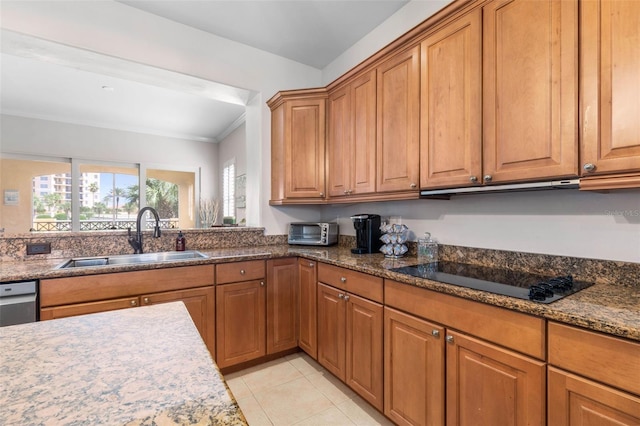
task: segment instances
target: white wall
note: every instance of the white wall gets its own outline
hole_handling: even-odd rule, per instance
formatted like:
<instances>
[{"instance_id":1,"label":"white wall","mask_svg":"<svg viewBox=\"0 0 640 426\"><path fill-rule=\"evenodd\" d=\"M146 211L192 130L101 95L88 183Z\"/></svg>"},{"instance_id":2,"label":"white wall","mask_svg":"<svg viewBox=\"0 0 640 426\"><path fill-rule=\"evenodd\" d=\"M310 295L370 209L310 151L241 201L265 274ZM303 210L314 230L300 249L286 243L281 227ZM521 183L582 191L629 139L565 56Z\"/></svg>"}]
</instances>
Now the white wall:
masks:
<instances>
[{"instance_id":1,"label":"white wall","mask_svg":"<svg viewBox=\"0 0 640 426\"><path fill-rule=\"evenodd\" d=\"M147 13L114 1L54 1L2 1L2 28L28 35L159 68L177 72L233 86L254 90L259 93L247 106L247 141L250 152L247 179L251 196L248 203L248 225L265 226L267 234L279 234L285 232L287 222L302 217L312 219L317 213L302 211L272 211L268 204L270 193L270 112L265 102L279 90L318 87L321 83L321 71L311 67Z\"/></svg>"}]
</instances>

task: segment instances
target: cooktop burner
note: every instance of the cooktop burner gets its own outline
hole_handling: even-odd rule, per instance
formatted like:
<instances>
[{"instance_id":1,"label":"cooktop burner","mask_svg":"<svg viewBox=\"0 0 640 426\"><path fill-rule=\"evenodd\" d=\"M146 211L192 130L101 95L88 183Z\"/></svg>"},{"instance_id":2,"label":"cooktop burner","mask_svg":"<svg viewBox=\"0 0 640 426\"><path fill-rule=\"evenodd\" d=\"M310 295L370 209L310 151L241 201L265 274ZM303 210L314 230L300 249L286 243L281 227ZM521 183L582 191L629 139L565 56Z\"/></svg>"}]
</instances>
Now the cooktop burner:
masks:
<instances>
[{"instance_id":1,"label":"cooktop burner","mask_svg":"<svg viewBox=\"0 0 640 426\"><path fill-rule=\"evenodd\" d=\"M442 261L429 263L390 269L391 271L412 276L489 292L544 303L550 303L591 286L593 282L574 281L572 275L560 276L545 275L474 265Z\"/></svg>"}]
</instances>

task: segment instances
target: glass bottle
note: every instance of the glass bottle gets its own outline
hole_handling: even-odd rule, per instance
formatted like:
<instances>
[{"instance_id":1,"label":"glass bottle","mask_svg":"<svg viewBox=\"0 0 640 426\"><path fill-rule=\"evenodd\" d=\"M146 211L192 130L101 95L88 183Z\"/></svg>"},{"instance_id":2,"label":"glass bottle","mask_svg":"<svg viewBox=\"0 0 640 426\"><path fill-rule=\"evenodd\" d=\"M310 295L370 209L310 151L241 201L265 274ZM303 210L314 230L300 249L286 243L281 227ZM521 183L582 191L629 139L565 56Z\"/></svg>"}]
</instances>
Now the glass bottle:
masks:
<instances>
[{"instance_id":1,"label":"glass bottle","mask_svg":"<svg viewBox=\"0 0 640 426\"><path fill-rule=\"evenodd\" d=\"M425 263L434 262L438 262L438 245L436 241L431 238L431 234L429 232L425 232L424 236L425 237L418 239L418 260Z\"/></svg>"}]
</instances>

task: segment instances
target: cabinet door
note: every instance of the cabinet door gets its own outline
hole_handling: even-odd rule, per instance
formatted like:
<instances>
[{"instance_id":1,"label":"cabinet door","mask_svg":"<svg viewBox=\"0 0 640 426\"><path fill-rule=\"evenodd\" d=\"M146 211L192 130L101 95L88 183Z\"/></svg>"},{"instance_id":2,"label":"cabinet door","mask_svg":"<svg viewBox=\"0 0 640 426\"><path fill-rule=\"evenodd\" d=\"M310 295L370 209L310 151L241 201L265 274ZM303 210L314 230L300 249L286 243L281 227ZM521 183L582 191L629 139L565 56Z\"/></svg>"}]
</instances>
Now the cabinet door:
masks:
<instances>
[{"instance_id":1,"label":"cabinet door","mask_svg":"<svg viewBox=\"0 0 640 426\"><path fill-rule=\"evenodd\" d=\"M303 259L299 259L299 324L299 340L298 345L302 349L314 359L317 359L317 271L316 262Z\"/></svg>"},{"instance_id":2,"label":"cabinet door","mask_svg":"<svg viewBox=\"0 0 640 426\"><path fill-rule=\"evenodd\" d=\"M399 425L443 425L445 418L445 362L444 329L421 319L389 308L384 308L384 349L385 353L384 414Z\"/></svg>"},{"instance_id":3,"label":"cabinet door","mask_svg":"<svg viewBox=\"0 0 640 426\"><path fill-rule=\"evenodd\" d=\"M482 169L482 81L481 77L482 63L482 30L481 11L477 10L464 16L431 35L421 43L421 118L420 165L420 187L427 188L454 186L466 186L481 183Z\"/></svg>"},{"instance_id":4,"label":"cabinet door","mask_svg":"<svg viewBox=\"0 0 640 426\"><path fill-rule=\"evenodd\" d=\"M563 371L549 366L548 381L548 424L556 426L583 426L588 425L609 426L636 425L640 424L640 398L614 389L578 376Z\"/></svg>"},{"instance_id":5,"label":"cabinet door","mask_svg":"<svg viewBox=\"0 0 640 426\"><path fill-rule=\"evenodd\" d=\"M305 100L286 101L285 106L286 110L285 115L285 149L286 181L285 198L323 198L325 191L325 99L309 99Z\"/></svg>"},{"instance_id":6,"label":"cabinet door","mask_svg":"<svg viewBox=\"0 0 640 426\"><path fill-rule=\"evenodd\" d=\"M267 336L266 350L268 354L276 353L288 349L297 347L298 335L298 299L297 295L298 283L298 265L297 258L284 258L284 259L267 260L267 310L266 314Z\"/></svg>"},{"instance_id":7,"label":"cabinet door","mask_svg":"<svg viewBox=\"0 0 640 426\"><path fill-rule=\"evenodd\" d=\"M347 293L344 298L347 300L346 309L346 383L372 405L381 411L384 409L383 402L383 305Z\"/></svg>"},{"instance_id":8,"label":"cabinet door","mask_svg":"<svg viewBox=\"0 0 640 426\"><path fill-rule=\"evenodd\" d=\"M135 307L139 306L139 301L138 297L131 297L127 298L85 303L71 304L45 308L40 309L40 321L48 320L88 314Z\"/></svg>"},{"instance_id":9,"label":"cabinet door","mask_svg":"<svg viewBox=\"0 0 640 426\"><path fill-rule=\"evenodd\" d=\"M344 292L318 282L318 356L317 361L341 380L345 382L346 372L345 360L346 343L345 328L346 306L344 300Z\"/></svg>"},{"instance_id":10,"label":"cabinet door","mask_svg":"<svg viewBox=\"0 0 640 426\"><path fill-rule=\"evenodd\" d=\"M351 186L349 166L351 162L350 159L353 154L351 151L351 95L350 86L346 86L330 94L328 100L328 106L329 122L328 127L329 131L327 145L328 163L327 167L328 173L328 192L330 197L338 197L348 195Z\"/></svg>"},{"instance_id":11,"label":"cabinet door","mask_svg":"<svg viewBox=\"0 0 640 426\"><path fill-rule=\"evenodd\" d=\"M140 296L141 305L143 306L178 301L182 301L185 305L194 323L211 354L215 354L215 291L213 286L200 288L149 294Z\"/></svg>"},{"instance_id":12,"label":"cabinet door","mask_svg":"<svg viewBox=\"0 0 640 426\"><path fill-rule=\"evenodd\" d=\"M483 119L483 170L485 183L526 180L567 176L577 176L578 159L577 130L577 0L495 0L483 8Z\"/></svg>"},{"instance_id":13,"label":"cabinet door","mask_svg":"<svg viewBox=\"0 0 640 426\"><path fill-rule=\"evenodd\" d=\"M447 425L545 425L545 397L546 392L545 363L518 354L473 338L447 330L446 375Z\"/></svg>"},{"instance_id":14,"label":"cabinet door","mask_svg":"<svg viewBox=\"0 0 640 426\"><path fill-rule=\"evenodd\" d=\"M233 284L220 285L216 286L216 363L222 368L264 356L266 352L266 323L265 302L266 294L264 281L250 281Z\"/></svg>"},{"instance_id":15,"label":"cabinet door","mask_svg":"<svg viewBox=\"0 0 640 426\"><path fill-rule=\"evenodd\" d=\"M640 84L640 2L632 0L623 1L601 0L581 1L581 111L582 163L596 166L592 173L582 170L583 175L632 171L640 171Z\"/></svg>"},{"instance_id":16,"label":"cabinet door","mask_svg":"<svg viewBox=\"0 0 640 426\"><path fill-rule=\"evenodd\" d=\"M349 161L346 165L350 176L350 182L349 195L373 193L376 191L376 71L374 70L356 79L350 84L351 100L351 151Z\"/></svg>"},{"instance_id":17,"label":"cabinet door","mask_svg":"<svg viewBox=\"0 0 640 426\"><path fill-rule=\"evenodd\" d=\"M377 69L377 192L417 190L419 182L419 101L420 79L419 60L420 46L415 47L400 53L380 65Z\"/></svg>"}]
</instances>

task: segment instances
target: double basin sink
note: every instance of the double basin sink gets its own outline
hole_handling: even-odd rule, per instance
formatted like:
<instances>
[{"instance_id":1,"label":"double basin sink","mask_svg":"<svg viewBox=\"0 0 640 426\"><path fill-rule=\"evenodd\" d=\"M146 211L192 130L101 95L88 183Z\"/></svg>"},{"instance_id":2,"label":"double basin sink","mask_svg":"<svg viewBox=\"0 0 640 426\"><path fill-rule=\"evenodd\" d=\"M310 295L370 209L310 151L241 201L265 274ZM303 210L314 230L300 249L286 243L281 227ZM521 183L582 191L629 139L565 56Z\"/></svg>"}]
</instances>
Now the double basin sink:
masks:
<instances>
[{"instance_id":1,"label":"double basin sink","mask_svg":"<svg viewBox=\"0 0 640 426\"><path fill-rule=\"evenodd\" d=\"M186 260L208 259L209 256L194 250L188 251L162 252L124 255L85 257L80 257L69 259L54 268L57 269L62 269L84 267L92 267L113 265L157 263Z\"/></svg>"}]
</instances>

